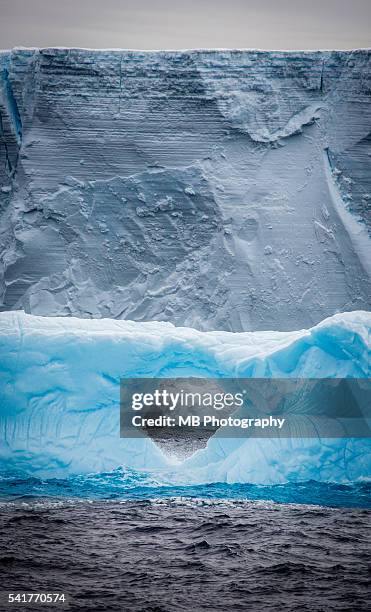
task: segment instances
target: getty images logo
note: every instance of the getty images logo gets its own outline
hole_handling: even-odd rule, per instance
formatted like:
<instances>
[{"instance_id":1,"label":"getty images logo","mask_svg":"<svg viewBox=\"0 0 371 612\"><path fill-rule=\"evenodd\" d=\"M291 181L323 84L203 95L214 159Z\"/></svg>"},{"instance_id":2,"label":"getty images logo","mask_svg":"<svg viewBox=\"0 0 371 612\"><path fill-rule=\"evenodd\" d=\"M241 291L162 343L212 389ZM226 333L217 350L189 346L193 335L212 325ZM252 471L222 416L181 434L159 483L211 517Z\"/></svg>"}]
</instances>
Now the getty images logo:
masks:
<instances>
[{"instance_id":1,"label":"getty images logo","mask_svg":"<svg viewBox=\"0 0 371 612\"><path fill-rule=\"evenodd\" d=\"M243 393L215 393L185 392L183 389L178 392L171 392L165 389L157 389L152 393L132 393L132 409L140 411L145 407L162 406L172 411L180 407L210 407L219 410L223 410L224 408L239 407L243 405Z\"/></svg>"}]
</instances>

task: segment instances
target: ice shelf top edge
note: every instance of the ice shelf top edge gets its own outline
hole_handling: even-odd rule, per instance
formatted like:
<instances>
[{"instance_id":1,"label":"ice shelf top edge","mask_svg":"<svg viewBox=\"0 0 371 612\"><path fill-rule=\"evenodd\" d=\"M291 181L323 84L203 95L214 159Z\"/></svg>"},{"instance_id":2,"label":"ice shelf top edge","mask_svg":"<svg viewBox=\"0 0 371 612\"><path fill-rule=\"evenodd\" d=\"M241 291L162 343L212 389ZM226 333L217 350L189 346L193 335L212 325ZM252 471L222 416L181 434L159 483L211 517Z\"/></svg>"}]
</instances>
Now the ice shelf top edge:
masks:
<instances>
[{"instance_id":1,"label":"ice shelf top edge","mask_svg":"<svg viewBox=\"0 0 371 612\"><path fill-rule=\"evenodd\" d=\"M72 47L62 46L38 47L32 47L16 46L10 49L0 49L0 54L8 54L14 52L21 52L38 51L42 52L59 51L78 51L98 53L112 52L116 52L120 53L124 52L136 54L137 53L149 54L156 53L156 54L167 53L181 54L186 53L205 53L210 54L223 52L232 54L245 53L273 54L282 55L292 55L297 54L306 55L328 53L338 53L351 54L356 52L371 53L371 47L363 47L347 49L335 48L307 49L274 49L252 48L225 48L221 47L211 48L206 47L194 48L170 49L146 49L124 48L93 48L73 46Z\"/></svg>"}]
</instances>

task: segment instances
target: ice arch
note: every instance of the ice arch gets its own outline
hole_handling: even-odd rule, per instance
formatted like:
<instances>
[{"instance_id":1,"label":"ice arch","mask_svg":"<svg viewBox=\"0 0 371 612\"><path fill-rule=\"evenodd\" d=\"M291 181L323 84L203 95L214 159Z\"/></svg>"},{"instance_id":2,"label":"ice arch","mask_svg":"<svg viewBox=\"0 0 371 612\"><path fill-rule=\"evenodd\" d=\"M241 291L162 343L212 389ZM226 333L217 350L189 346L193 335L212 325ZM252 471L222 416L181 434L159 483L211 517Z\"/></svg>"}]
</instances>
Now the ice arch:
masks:
<instances>
[{"instance_id":1,"label":"ice arch","mask_svg":"<svg viewBox=\"0 0 371 612\"><path fill-rule=\"evenodd\" d=\"M2 467L20 468L42 476L62 476L75 473L106 471L122 465L139 469L168 469L169 461L150 439L126 440L119 438L119 381L122 376L153 376L308 377L368 377L370 372L370 339L371 315L364 312L337 314L311 329L292 332L201 332L187 328L178 328L169 323L142 323L112 320L85 320L70 318L39 317L13 311L0 314L1 393L0 416L0 454ZM370 471L370 445L368 440L281 440L220 440L216 435L206 447L176 469L176 479L197 482L278 482L311 478L339 481L367 477Z\"/></svg>"}]
</instances>

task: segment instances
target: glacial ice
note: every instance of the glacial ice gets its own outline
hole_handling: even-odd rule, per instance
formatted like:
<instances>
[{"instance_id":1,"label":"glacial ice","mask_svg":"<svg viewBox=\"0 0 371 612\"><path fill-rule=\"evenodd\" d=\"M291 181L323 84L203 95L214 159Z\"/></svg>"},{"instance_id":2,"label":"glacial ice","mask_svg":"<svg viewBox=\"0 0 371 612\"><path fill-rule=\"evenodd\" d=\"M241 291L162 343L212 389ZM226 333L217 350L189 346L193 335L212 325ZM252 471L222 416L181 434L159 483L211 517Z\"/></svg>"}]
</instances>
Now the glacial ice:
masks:
<instances>
[{"instance_id":1,"label":"glacial ice","mask_svg":"<svg viewBox=\"0 0 371 612\"><path fill-rule=\"evenodd\" d=\"M45 477L110 470L122 465L131 468L161 471L177 482L238 482L273 483L313 479L340 482L369 476L371 464L371 440L359 439L274 439L226 439L216 435L209 440L208 446L181 464L174 465L149 438L131 440L119 438L119 382L121 377L183 377L188 376L217 377L352 377L365 378L370 376L371 314L361 311L334 315L311 329L289 332L202 332L162 322L143 323L105 319L97 320L33 316L18 311L0 313L0 394L0 467L19 469Z\"/></svg>"},{"instance_id":2,"label":"glacial ice","mask_svg":"<svg viewBox=\"0 0 371 612\"><path fill-rule=\"evenodd\" d=\"M16 49L0 54L0 296L2 310L22 309L36 315L123 319L139 321L161 320L202 330L215 329L234 331L276 329L284 331L310 327L336 312L370 309L371 295L369 230L371 206L370 137L371 116L370 51L271 52L214 50L141 52L137 51L93 51L77 49Z\"/></svg>"},{"instance_id":3,"label":"glacial ice","mask_svg":"<svg viewBox=\"0 0 371 612\"><path fill-rule=\"evenodd\" d=\"M370 473L370 440L357 439L227 440L216 433L206 448L175 466L150 439L119 439L119 379L126 376L293 377L370 377L370 316L371 294L370 203L371 51L278 52L210 50L152 52L67 49L17 49L0 53L0 310L0 449L0 464L44 476L108 471L122 465L135 469L158 470L182 482L239 482L274 483L309 479L343 481L367 477Z\"/></svg>"}]
</instances>

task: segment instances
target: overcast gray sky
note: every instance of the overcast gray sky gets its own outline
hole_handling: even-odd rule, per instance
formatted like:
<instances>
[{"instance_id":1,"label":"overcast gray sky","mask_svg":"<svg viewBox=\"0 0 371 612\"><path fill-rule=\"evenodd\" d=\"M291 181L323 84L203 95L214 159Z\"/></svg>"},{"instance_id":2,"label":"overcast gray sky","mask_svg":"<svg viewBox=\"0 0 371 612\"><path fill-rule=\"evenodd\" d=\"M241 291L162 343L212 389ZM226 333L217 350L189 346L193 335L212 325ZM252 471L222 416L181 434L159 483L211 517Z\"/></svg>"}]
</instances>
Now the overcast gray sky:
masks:
<instances>
[{"instance_id":1,"label":"overcast gray sky","mask_svg":"<svg viewBox=\"0 0 371 612\"><path fill-rule=\"evenodd\" d=\"M108 48L165 49L228 47L275 49L355 48L371 46L371 0L0 0L0 48L10 48L14 46L70 46Z\"/></svg>"}]
</instances>

